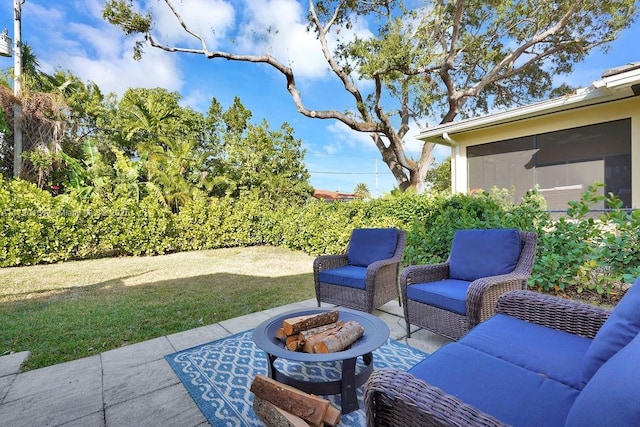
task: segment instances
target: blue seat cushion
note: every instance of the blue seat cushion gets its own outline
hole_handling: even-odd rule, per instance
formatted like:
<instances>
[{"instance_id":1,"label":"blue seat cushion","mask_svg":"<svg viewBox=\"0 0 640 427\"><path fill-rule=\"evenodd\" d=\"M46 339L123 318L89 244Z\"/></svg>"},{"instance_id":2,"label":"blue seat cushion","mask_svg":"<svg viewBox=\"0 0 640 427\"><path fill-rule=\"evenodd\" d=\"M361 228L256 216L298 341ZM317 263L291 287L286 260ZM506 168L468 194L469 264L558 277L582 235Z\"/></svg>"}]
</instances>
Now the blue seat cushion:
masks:
<instances>
[{"instance_id":1,"label":"blue seat cushion","mask_svg":"<svg viewBox=\"0 0 640 427\"><path fill-rule=\"evenodd\" d=\"M469 281L450 279L411 285L407 287L407 298L411 300L420 302L463 315L466 315L466 300L467 290L470 284Z\"/></svg>"},{"instance_id":2,"label":"blue seat cushion","mask_svg":"<svg viewBox=\"0 0 640 427\"><path fill-rule=\"evenodd\" d=\"M630 342L640 331L640 277L633 284L622 299L618 303L610 316L598 332L595 337L584 359L583 382L587 383L593 375L600 367L604 363L618 351Z\"/></svg>"},{"instance_id":3,"label":"blue seat cushion","mask_svg":"<svg viewBox=\"0 0 640 427\"><path fill-rule=\"evenodd\" d=\"M579 392L561 383L507 362L468 346L453 342L444 346L408 371L413 375L510 425L517 426L563 426L567 415Z\"/></svg>"},{"instance_id":4,"label":"blue seat cushion","mask_svg":"<svg viewBox=\"0 0 640 427\"><path fill-rule=\"evenodd\" d=\"M588 382L576 400L568 415L566 426L571 427L600 426L638 426L640 421L640 335L636 335L631 342L620 350L603 364Z\"/></svg>"},{"instance_id":5,"label":"blue seat cushion","mask_svg":"<svg viewBox=\"0 0 640 427\"><path fill-rule=\"evenodd\" d=\"M327 283L337 285L346 286L359 289L366 289L366 267L363 267L347 265L339 268L321 271L318 275L318 280L323 283Z\"/></svg>"},{"instance_id":6,"label":"blue seat cushion","mask_svg":"<svg viewBox=\"0 0 640 427\"><path fill-rule=\"evenodd\" d=\"M513 317L498 313L486 321L478 325L458 342L519 366L579 390L583 388L581 363L592 341L591 339L524 321Z\"/></svg>"},{"instance_id":7,"label":"blue seat cushion","mask_svg":"<svg viewBox=\"0 0 640 427\"><path fill-rule=\"evenodd\" d=\"M376 261L388 259L393 257L397 245L398 235L398 230L391 228L371 228L367 229L353 229L347 252L348 263L351 265L365 267Z\"/></svg>"},{"instance_id":8,"label":"blue seat cushion","mask_svg":"<svg viewBox=\"0 0 640 427\"><path fill-rule=\"evenodd\" d=\"M449 277L455 279L473 281L483 277L487 277L511 273L515 269L521 253L521 242L519 229L490 229L484 230L470 229L468 230L458 230L454 235L451 252L449 258Z\"/></svg>"}]
</instances>

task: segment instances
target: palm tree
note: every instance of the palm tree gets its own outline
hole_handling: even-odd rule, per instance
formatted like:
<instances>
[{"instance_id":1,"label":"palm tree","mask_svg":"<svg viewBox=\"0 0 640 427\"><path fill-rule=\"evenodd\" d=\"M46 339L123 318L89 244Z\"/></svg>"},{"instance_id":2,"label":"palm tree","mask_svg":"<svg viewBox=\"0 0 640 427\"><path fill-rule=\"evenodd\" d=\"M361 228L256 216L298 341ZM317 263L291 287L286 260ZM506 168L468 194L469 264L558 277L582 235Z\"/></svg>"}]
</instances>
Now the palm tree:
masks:
<instances>
[{"instance_id":1,"label":"palm tree","mask_svg":"<svg viewBox=\"0 0 640 427\"><path fill-rule=\"evenodd\" d=\"M355 188L353 192L356 195L364 199L366 199L371 198L370 192L367 185L364 183L358 183Z\"/></svg>"},{"instance_id":2,"label":"palm tree","mask_svg":"<svg viewBox=\"0 0 640 427\"><path fill-rule=\"evenodd\" d=\"M126 92L121 103L121 115L123 113L125 137L135 149L136 155L147 155L147 177L160 191L166 204L175 212L187 201L206 187L206 174L201 173L204 162L204 155L196 149L196 134L188 122L193 118L178 105L179 95L170 93L163 89L133 89Z\"/></svg>"}]
</instances>

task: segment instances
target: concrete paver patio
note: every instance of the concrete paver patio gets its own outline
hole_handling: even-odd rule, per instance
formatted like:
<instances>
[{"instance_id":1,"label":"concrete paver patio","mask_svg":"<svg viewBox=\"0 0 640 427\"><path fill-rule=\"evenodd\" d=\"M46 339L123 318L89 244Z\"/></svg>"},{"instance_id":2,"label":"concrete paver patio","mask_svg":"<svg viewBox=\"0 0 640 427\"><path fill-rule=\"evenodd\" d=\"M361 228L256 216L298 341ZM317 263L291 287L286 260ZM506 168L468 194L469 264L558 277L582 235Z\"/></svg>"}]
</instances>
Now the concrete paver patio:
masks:
<instances>
[{"instance_id":1,"label":"concrete paver patio","mask_svg":"<svg viewBox=\"0 0 640 427\"><path fill-rule=\"evenodd\" d=\"M67 426L90 427L143 426L208 426L208 423L164 358L168 354L251 329L270 317L291 310L317 307L315 299L305 301L267 310L108 351L98 355L22 373L19 368L29 355L27 351L0 357L0 426ZM430 354L449 340L424 330L412 331L412 338L406 339L405 327L401 308L394 300L373 313L389 325L390 336Z\"/></svg>"}]
</instances>

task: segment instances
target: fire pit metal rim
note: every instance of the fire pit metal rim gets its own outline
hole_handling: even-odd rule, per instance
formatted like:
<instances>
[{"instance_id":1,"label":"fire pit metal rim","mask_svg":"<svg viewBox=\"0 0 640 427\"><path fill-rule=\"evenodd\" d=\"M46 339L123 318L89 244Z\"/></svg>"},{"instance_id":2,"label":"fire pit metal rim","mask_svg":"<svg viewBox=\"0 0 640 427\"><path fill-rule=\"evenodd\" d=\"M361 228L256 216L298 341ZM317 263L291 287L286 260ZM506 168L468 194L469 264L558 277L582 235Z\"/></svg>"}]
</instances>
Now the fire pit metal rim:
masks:
<instances>
[{"instance_id":1,"label":"fire pit metal rim","mask_svg":"<svg viewBox=\"0 0 640 427\"><path fill-rule=\"evenodd\" d=\"M269 354L289 360L304 362L317 362L343 360L360 356L371 352L385 343L389 336L388 326L381 320L375 316L367 313L340 307L334 309L322 308L289 311L266 320L256 327L253 332L253 339L256 345L264 351ZM283 343L275 337L275 330L281 326L284 319L292 317L314 314L334 310L339 310L339 320L350 321L356 321L364 327L364 335L347 349L342 351L325 354L316 354L292 351L285 348Z\"/></svg>"}]
</instances>

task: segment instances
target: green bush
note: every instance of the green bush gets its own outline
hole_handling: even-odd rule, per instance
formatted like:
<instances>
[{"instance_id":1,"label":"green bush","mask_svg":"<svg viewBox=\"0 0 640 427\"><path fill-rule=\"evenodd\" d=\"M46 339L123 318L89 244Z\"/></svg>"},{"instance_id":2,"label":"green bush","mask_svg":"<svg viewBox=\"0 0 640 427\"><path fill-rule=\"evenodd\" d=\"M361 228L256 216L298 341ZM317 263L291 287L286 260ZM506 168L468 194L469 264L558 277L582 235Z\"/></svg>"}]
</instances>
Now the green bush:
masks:
<instances>
[{"instance_id":1,"label":"green bush","mask_svg":"<svg viewBox=\"0 0 640 427\"><path fill-rule=\"evenodd\" d=\"M453 237L456 230L474 228L482 229L493 228L518 228L529 231L535 230L533 215L526 216L512 213L504 207L487 192L471 196L458 194L448 197L443 195L434 200L428 212L413 221L409 229L405 254L405 264L414 264L436 263L445 261L449 254ZM527 206L518 209L523 212L527 211ZM535 210L536 206L528 208L530 210Z\"/></svg>"},{"instance_id":2,"label":"green bush","mask_svg":"<svg viewBox=\"0 0 640 427\"><path fill-rule=\"evenodd\" d=\"M29 265L45 261L49 262L58 261L58 256L54 253L55 245L55 234L56 214L52 196L47 192L40 190L33 184L18 179L7 182L3 180L0 189L0 211L2 211L3 229L0 239L1 253L2 257L0 261L1 266Z\"/></svg>"},{"instance_id":3,"label":"green bush","mask_svg":"<svg viewBox=\"0 0 640 427\"><path fill-rule=\"evenodd\" d=\"M579 201L570 202L567 216L554 221L546 218L540 222L537 255L529 285L545 291L552 292L574 291L580 293L587 291L594 292L608 299L612 296L621 295L626 283L631 283L640 276L640 211L627 212L621 208L621 201L612 196L606 197L598 194L602 184L594 184L588 188ZM590 215L590 207L594 204L605 200L609 210L597 219Z\"/></svg>"},{"instance_id":4,"label":"green bush","mask_svg":"<svg viewBox=\"0 0 640 427\"><path fill-rule=\"evenodd\" d=\"M179 213L175 213L155 198L147 197L139 201L123 196L110 198L96 197L79 201L67 196L54 197L34 185L21 180L6 181L0 178L0 209L3 219L0 237L0 263L1 267L57 262L72 259L119 255L152 255L178 251L267 244L303 251L312 255L343 253L353 229L363 227L398 227L407 231L404 265L441 262L447 258L455 230L467 228L515 228L538 232L538 250L529 286L548 292L587 291L607 296L621 292L623 287L640 276L640 211L627 212L621 209L621 202L613 197L605 199L610 209L598 219L589 215L590 205L605 200L598 192L600 185L591 186L579 201L571 202L566 217L553 221L545 211L543 200L534 189L516 203L510 191L497 189L477 195L449 195L436 193L428 195L400 194L373 200L333 203L311 200L301 206L284 200L277 206L249 193L239 198L210 198L198 196L183 205Z\"/></svg>"}]
</instances>

